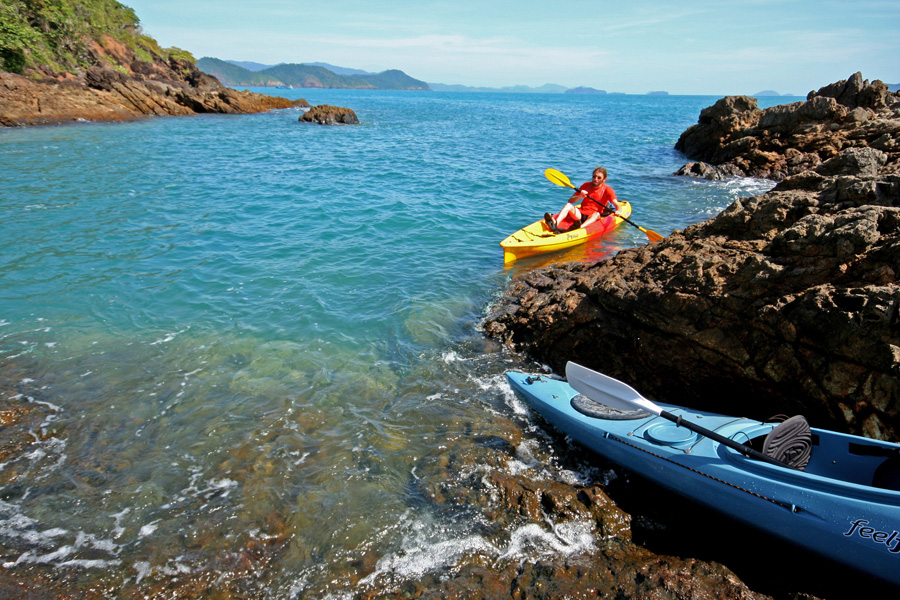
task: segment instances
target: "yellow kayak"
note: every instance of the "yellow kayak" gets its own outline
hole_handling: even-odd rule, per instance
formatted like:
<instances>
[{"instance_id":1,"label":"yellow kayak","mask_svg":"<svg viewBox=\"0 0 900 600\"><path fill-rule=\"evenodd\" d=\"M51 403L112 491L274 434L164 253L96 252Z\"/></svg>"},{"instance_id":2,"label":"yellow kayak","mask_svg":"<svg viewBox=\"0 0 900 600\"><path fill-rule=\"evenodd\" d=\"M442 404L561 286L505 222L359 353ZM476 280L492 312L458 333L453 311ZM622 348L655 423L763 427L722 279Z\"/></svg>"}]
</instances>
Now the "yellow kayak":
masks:
<instances>
[{"instance_id":1,"label":"yellow kayak","mask_svg":"<svg viewBox=\"0 0 900 600\"><path fill-rule=\"evenodd\" d=\"M573 231L555 234L551 232L543 220L539 220L515 232L503 240L500 244L504 251L504 263L509 263L521 258L564 249L584 243L588 240L604 234L616 227L631 215L631 206L629 202L619 201L619 214L615 216L611 215L597 220L586 228L580 228Z\"/></svg>"}]
</instances>

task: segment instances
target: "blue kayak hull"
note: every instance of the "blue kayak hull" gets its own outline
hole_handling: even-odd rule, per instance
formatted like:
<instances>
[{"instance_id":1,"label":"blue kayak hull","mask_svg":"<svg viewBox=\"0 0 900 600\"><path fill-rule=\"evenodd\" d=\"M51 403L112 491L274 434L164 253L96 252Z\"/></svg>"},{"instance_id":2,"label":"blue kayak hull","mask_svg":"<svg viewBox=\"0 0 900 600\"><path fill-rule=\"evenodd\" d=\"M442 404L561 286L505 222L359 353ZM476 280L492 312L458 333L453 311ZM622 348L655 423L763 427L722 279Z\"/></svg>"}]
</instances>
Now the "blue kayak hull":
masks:
<instances>
[{"instance_id":1,"label":"blue kayak hull","mask_svg":"<svg viewBox=\"0 0 900 600\"><path fill-rule=\"evenodd\" d=\"M900 490L873 487L873 473L897 453L898 445L870 439L813 428L814 445L809 463L804 472L751 459L732 449L650 413L606 416L587 409L591 403L562 380L513 372L506 374L512 389L557 429L591 450L682 495L764 531L900 587ZM766 436L776 424L660 404L664 410L741 443Z\"/></svg>"}]
</instances>

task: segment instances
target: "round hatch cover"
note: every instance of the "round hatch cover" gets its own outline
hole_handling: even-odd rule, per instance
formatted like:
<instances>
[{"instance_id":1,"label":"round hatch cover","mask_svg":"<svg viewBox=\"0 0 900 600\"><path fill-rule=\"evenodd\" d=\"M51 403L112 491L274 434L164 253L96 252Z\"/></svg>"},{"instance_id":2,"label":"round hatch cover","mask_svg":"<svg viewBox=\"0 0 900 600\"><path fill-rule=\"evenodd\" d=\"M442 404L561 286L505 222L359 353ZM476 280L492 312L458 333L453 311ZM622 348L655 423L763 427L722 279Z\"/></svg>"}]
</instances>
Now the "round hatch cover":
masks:
<instances>
[{"instance_id":1,"label":"round hatch cover","mask_svg":"<svg viewBox=\"0 0 900 600\"><path fill-rule=\"evenodd\" d=\"M649 439L658 443L668 445L675 445L691 443L698 438L697 434L683 427L668 423L664 423L651 427L644 433Z\"/></svg>"}]
</instances>

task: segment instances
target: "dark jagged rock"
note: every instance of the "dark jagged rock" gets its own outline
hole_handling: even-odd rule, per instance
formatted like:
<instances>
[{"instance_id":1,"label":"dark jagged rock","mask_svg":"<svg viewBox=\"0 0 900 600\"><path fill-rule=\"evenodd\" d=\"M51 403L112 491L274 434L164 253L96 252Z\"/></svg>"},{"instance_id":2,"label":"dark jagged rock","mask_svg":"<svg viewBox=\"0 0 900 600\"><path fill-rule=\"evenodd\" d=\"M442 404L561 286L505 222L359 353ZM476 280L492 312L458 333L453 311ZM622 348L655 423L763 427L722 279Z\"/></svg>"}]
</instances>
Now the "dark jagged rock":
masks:
<instances>
[{"instance_id":1,"label":"dark jagged rock","mask_svg":"<svg viewBox=\"0 0 900 600\"><path fill-rule=\"evenodd\" d=\"M760 110L754 97L738 96L725 97L701 112L699 121L680 136L675 148L700 162L687 164L675 174L715 179L736 176L764 177L778 181L813 168L850 148L875 150L884 153L884 161L877 167L880 173L900 173L900 94L891 92L881 81L868 82L858 72L849 79L826 86L815 92L810 92L806 101Z\"/></svg>"},{"instance_id":2,"label":"dark jagged rock","mask_svg":"<svg viewBox=\"0 0 900 600\"><path fill-rule=\"evenodd\" d=\"M753 150L728 163L733 166L765 148L782 145L771 161L759 160L764 173L792 171L768 194L739 200L714 219L677 231L660 242L620 252L613 258L593 265L569 264L532 272L515 279L484 325L486 333L561 370L569 359L631 382L650 398L726 413L766 418L779 413L804 413L815 426L900 441L900 175L894 174L898 157L889 144L849 144L837 151L834 136L820 137L825 129L845 140L894 140L895 120L867 118L866 137L855 138L839 126L832 127L836 114L844 119L853 111L874 109L898 102L879 85L862 85L855 79L823 88L805 104L773 113L760 112L749 99L727 98L702 112L701 125L710 135L701 135L696 125L682 136L712 160L731 155L736 147L752 139ZM809 158L813 138L836 149ZM756 124L765 119L769 137L738 136L739 131L761 131ZM788 138L774 131L782 127L801 148L785 145ZM801 121L809 136L798 136L792 123ZM783 157L799 158L789 169Z\"/></svg>"},{"instance_id":3,"label":"dark jagged rock","mask_svg":"<svg viewBox=\"0 0 900 600\"><path fill-rule=\"evenodd\" d=\"M326 125L351 124L359 124L358 117L352 109L328 105L318 105L312 107L300 116L299 121L304 122L316 123Z\"/></svg>"}]
</instances>

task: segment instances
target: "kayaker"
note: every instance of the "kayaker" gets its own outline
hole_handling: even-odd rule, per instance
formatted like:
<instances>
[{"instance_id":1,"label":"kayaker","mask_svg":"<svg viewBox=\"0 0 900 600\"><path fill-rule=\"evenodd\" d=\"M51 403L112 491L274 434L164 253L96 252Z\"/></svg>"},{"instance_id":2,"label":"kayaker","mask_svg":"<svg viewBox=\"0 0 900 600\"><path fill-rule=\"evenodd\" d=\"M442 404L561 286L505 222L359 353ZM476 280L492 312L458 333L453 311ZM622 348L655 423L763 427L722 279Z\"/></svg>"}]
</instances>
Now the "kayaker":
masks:
<instances>
[{"instance_id":1,"label":"kayaker","mask_svg":"<svg viewBox=\"0 0 900 600\"><path fill-rule=\"evenodd\" d=\"M544 219L551 231L562 232L557 225L570 215L579 222L563 231L570 231L582 227L586 227L598 219L617 211L619 206L615 192L606 182L607 176L607 170L602 167L598 167L593 170L592 180L581 185L579 189L569 198L567 203L560 212L556 219L549 213L545 213ZM580 208L575 204L582 203Z\"/></svg>"}]
</instances>

